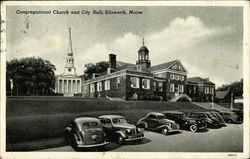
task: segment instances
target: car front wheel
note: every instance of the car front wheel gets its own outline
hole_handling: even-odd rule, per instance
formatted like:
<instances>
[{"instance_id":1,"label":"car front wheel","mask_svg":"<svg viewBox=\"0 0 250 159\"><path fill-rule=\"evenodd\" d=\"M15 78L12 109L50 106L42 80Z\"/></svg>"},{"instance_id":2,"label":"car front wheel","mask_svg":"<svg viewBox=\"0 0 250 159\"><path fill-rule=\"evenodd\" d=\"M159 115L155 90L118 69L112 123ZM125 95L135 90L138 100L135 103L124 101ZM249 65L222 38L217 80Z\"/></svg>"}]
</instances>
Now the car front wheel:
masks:
<instances>
[{"instance_id":1,"label":"car front wheel","mask_svg":"<svg viewBox=\"0 0 250 159\"><path fill-rule=\"evenodd\" d=\"M192 132L196 132L198 129L196 125L191 125L190 128L191 133Z\"/></svg>"},{"instance_id":2,"label":"car front wheel","mask_svg":"<svg viewBox=\"0 0 250 159\"><path fill-rule=\"evenodd\" d=\"M125 143L125 139L120 135L118 135L117 140L117 141L119 145L123 145Z\"/></svg>"},{"instance_id":3,"label":"car front wheel","mask_svg":"<svg viewBox=\"0 0 250 159\"><path fill-rule=\"evenodd\" d=\"M161 132L163 135L167 135L168 133L168 129L166 128L162 128Z\"/></svg>"}]
</instances>

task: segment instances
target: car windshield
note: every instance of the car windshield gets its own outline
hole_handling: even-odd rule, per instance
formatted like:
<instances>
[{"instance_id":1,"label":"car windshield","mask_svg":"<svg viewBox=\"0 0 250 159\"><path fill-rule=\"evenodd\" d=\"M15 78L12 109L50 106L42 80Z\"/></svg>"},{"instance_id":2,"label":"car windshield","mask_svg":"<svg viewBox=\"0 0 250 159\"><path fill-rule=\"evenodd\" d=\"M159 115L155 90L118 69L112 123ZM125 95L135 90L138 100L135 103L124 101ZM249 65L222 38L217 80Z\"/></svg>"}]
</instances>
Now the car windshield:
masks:
<instances>
[{"instance_id":1,"label":"car windshield","mask_svg":"<svg viewBox=\"0 0 250 159\"><path fill-rule=\"evenodd\" d=\"M162 115L160 115L159 114L158 119L166 119L166 117Z\"/></svg>"},{"instance_id":2,"label":"car windshield","mask_svg":"<svg viewBox=\"0 0 250 159\"><path fill-rule=\"evenodd\" d=\"M112 122L115 124L120 124L127 123L127 121L123 118L116 118L112 119Z\"/></svg>"},{"instance_id":3,"label":"car windshield","mask_svg":"<svg viewBox=\"0 0 250 159\"><path fill-rule=\"evenodd\" d=\"M98 127L98 123L96 122L85 122L82 124L83 128L93 128Z\"/></svg>"}]
</instances>

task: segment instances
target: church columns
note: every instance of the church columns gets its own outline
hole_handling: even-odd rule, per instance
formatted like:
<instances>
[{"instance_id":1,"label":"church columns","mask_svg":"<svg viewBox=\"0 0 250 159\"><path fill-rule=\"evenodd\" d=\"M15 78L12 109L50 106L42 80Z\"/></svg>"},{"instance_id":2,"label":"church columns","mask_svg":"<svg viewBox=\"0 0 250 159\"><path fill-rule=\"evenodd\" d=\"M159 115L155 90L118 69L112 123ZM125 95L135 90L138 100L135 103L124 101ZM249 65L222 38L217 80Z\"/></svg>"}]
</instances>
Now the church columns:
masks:
<instances>
[{"instance_id":1,"label":"church columns","mask_svg":"<svg viewBox=\"0 0 250 159\"><path fill-rule=\"evenodd\" d=\"M69 93L73 93L73 88L72 90L73 86L73 80L69 80L71 81L70 89L71 87L71 92Z\"/></svg>"}]
</instances>

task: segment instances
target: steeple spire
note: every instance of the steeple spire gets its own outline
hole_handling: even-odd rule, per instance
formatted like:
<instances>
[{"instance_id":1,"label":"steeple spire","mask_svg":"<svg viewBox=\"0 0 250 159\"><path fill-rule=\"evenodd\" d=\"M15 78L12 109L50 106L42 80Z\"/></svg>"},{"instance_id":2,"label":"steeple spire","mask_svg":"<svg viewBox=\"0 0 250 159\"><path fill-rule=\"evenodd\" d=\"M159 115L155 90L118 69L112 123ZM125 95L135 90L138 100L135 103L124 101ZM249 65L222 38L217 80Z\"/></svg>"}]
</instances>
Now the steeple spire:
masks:
<instances>
[{"instance_id":1,"label":"steeple spire","mask_svg":"<svg viewBox=\"0 0 250 159\"><path fill-rule=\"evenodd\" d=\"M71 32L71 28L69 26L69 43L70 51L69 49L70 53L74 54L73 53L72 45Z\"/></svg>"},{"instance_id":2,"label":"steeple spire","mask_svg":"<svg viewBox=\"0 0 250 159\"><path fill-rule=\"evenodd\" d=\"M143 47L145 42L144 41L144 36L142 39L142 43Z\"/></svg>"}]
</instances>

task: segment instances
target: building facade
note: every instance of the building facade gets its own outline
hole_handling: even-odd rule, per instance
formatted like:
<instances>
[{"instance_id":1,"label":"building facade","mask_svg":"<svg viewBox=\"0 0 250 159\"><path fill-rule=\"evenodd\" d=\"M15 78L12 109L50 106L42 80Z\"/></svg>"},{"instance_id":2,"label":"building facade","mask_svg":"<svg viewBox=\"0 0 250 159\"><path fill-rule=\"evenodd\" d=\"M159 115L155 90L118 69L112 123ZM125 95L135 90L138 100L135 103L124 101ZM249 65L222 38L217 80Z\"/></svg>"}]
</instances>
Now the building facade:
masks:
<instances>
[{"instance_id":1,"label":"building facade","mask_svg":"<svg viewBox=\"0 0 250 159\"><path fill-rule=\"evenodd\" d=\"M187 76L187 71L183 65L180 60L176 60L168 62L155 66L151 66L151 62L149 59L149 52L148 48L144 44L144 39L143 44L140 48L138 52L138 58L135 64L128 63L119 61L116 61L116 55L112 54L109 55L109 67L107 70L107 72L102 75L97 77L93 75L93 78L88 80L82 81L82 89L83 97L90 98L96 98L100 97L109 98L121 98L125 100L151 100L155 99L168 100L180 95L180 94L184 94L186 88Z\"/></svg>"},{"instance_id":2,"label":"building facade","mask_svg":"<svg viewBox=\"0 0 250 159\"><path fill-rule=\"evenodd\" d=\"M66 62L64 69L64 73L61 74L56 76L55 88L55 92L59 94L63 94L63 96L74 96L75 94L79 94L82 92L81 89L81 79L76 73L76 69L74 65L74 61L72 45L71 36L71 28L69 28L69 52L67 53Z\"/></svg>"},{"instance_id":3,"label":"building facade","mask_svg":"<svg viewBox=\"0 0 250 159\"><path fill-rule=\"evenodd\" d=\"M194 77L193 78L189 78L187 79L187 83L186 88L187 92L186 92L188 96L192 98L193 101L206 102L210 102L214 101L215 93L215 84L207 79L209 78Z\"/></svg>"}]
</instances>

